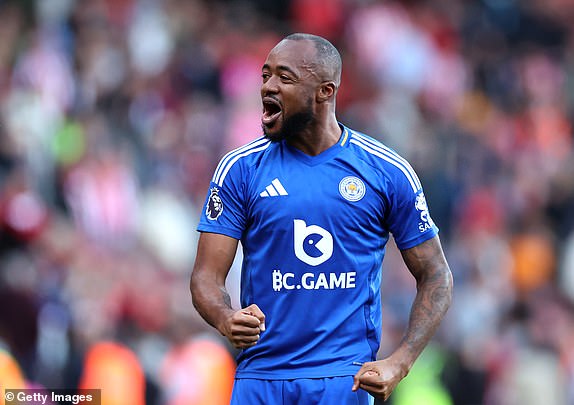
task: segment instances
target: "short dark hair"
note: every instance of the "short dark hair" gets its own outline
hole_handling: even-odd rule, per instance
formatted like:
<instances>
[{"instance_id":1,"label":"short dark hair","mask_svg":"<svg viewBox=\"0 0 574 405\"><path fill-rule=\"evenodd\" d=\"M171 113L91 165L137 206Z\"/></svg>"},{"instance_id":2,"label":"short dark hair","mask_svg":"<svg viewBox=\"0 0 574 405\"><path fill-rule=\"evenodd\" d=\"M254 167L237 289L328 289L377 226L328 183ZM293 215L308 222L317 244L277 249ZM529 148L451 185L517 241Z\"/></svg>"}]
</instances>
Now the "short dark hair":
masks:
<instances>
[{"instance_id":1,"label":"short dark hair","mask_svg":"<svg viewBox=\"0 0 574 405\"><path fill-rule=\"evenodd\" d=\"M317 62L321 63L324 67L325 73L329 74L338 86L340 83L342 67L342 59L340 53L334 45L326 39L316 35L305 33L294 33L285 37L284 40L300 41L305 40L312 41L315 46L317 54Z\"/></svg>"}]
</instances>

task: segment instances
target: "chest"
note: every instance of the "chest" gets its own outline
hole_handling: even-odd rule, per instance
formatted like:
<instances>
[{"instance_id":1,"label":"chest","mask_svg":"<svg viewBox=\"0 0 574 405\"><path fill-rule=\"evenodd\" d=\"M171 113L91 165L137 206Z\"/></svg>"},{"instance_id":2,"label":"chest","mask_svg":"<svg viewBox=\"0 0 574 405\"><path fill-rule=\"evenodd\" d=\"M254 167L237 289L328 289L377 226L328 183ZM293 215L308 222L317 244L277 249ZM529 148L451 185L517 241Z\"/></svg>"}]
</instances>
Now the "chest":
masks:
<instances>
[{"instance_id":1,"label":"chest","mask_svg":"<svg viewBox=\"0 0 574 405\"><path fill-rule=\"evenodd\" d=\"M260 228L288 227L296 220L301 219L309 223L357 231L383 223L386 208L384 191L380 186L380 180L376 173L361 165L354 165L343 159L334 159L329 162L314 166L294 163L264 166L255 172L248 186L249 203L248 208L249 221Z\"/></svg>"}]
</instances>

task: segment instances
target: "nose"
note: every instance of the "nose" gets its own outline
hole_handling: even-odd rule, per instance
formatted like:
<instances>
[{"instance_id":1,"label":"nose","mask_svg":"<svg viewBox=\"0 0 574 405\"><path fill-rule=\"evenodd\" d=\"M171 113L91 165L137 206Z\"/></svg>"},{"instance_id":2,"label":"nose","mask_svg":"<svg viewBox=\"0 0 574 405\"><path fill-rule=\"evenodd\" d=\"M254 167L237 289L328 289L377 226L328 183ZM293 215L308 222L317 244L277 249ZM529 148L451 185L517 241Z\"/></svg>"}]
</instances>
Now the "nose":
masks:
<instances>
[{"instance_id":1,"label":"nose","mask_svg":"<svg viewBox=\"0 0 574 405\"><path fill-rule=\"evenodd\" d=\"M271 94L275 94L279 92L279 88L278 84L279 82L275 76L271 75L266 81L262 83L261 90L261 95L264 96Z\"/></svg>"}]
</instances>

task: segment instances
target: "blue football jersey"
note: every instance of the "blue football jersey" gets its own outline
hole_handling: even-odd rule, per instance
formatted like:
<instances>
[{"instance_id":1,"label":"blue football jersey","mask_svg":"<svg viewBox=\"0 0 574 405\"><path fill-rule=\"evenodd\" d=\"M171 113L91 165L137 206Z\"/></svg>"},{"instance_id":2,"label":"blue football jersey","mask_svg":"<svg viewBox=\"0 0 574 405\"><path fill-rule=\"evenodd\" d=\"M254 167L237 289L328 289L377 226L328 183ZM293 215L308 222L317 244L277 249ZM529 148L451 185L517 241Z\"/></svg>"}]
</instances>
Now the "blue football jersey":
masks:
<instances>
[{"instance_id":1,"label":"blue football jersey","mask_svg":"<svg viewBox=\"0 0 574 405\"><path fill-rule=\"evenodd\" d=\"M391 232L399 249L411 248L435 236L438 231L430 216L419 179L407 161L381 143L361 133L342 127L342 134L338 143L316 156L309 156L284 142L272 142L262 137L225 155L215 171L198 227L198 231L224 234L240 240L243 250L241 281L241 306L257 304L266 316L266 328L256 345L240 352L236 377L273 379L314 378L354 375L363 362L375 360L381 336L381 311L380 292L381 270L386 244Z\"/></svg>"}]
</instances>

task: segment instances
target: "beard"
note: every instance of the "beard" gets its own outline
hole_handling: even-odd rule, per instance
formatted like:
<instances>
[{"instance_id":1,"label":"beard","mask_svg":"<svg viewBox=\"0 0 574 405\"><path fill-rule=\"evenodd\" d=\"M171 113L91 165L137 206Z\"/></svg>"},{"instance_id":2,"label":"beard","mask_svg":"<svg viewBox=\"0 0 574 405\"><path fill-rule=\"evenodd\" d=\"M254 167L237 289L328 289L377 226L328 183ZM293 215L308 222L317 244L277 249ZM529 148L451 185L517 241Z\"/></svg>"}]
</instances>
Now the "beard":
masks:
<instances>
[{"instance_id":1,"label":"beard","mask_svg":"<svg viewBox=\"0 0 574 405\"><path fill-rule=\"evenodd\" d=\"M270 131L263 125L263 132L265 137L273 142L278 142L283 140L287 140L296 136L311 126L316 120L316 118L312 108L312 100L310 97L307 101L303 110L290 116L284 118L282 125L275 131Z\"/></svg>"}]
</instances>

